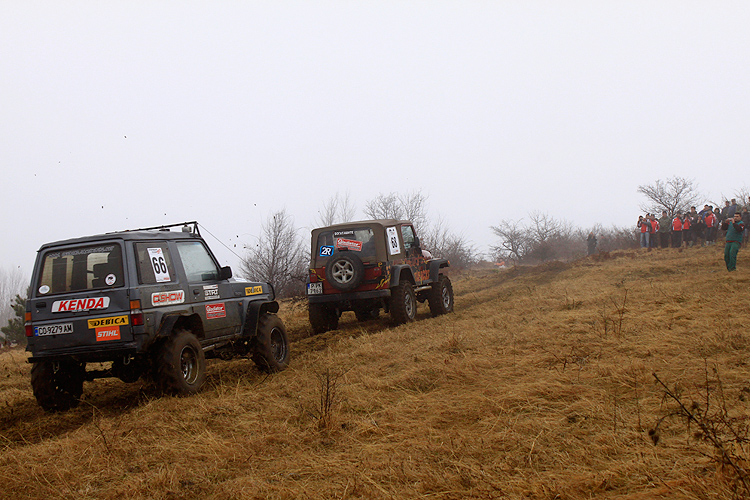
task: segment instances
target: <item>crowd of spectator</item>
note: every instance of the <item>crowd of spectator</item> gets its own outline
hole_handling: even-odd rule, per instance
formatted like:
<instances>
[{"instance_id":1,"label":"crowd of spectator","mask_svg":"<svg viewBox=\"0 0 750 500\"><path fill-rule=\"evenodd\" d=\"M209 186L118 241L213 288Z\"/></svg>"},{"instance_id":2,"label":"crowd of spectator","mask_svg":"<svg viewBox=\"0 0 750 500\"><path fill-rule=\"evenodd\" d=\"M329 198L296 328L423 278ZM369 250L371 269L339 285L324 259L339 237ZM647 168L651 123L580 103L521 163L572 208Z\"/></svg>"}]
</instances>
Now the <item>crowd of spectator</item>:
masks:
<instances>
[{"instance_id":1,"label":"crowd of spectator","mask_svg":"<svg viewBox=\"0 0 750 500\"><path fill-rule=\"evenodd\" d=\"M722 223L733 218L736 213L740 213L742 222L744 222L743 244L748 242L748 228L750 228L750 198L747 205L739 205L735 198L725 202L725 206L721 209L707 204L699 212L694 205L687 213L668 214L665 210L658 219L656 215L648 213L638 218L637 229L640 233L640 247L645 248L667 247L679 248L683 246L688 247L696 245L710 245L715 244L717 238L723 238L727 232L721 229Z\"/></svg>"}]
</instances>

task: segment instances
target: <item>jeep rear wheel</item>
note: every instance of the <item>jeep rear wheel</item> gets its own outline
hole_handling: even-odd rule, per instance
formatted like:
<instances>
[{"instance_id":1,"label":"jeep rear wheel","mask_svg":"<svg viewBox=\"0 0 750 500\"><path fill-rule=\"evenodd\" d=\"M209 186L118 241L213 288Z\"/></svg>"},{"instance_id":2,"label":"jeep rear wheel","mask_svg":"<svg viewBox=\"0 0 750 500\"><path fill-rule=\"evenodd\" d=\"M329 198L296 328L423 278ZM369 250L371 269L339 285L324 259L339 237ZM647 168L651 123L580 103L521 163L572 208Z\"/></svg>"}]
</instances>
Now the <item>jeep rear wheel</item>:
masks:
<instances>
[{"instance_id":1,"label":"jeep rear wheel","mask_svg":"<svg viewBox=\"0 0 750 500\"><path fill-rule=\"evenodd\" d=\"M342 292L347 292L355 289L362 281L364 277L364 265L358 256L349 252L340 252L334 254L329 260L325 267L326 277L332 286Z\"/></svg>"},{"instance_id":2,"label":"jeep rear wheel","mask_svg":"<svg viewBox=\"0 0 750 500\"><path fill-rule=\"evenodd\" d=\"M433 283L428 296L428 302L432 316L436 316L452 312L454 299L452 285L449 278L441 274L437 283Z\"/></svg>"},{"instance_id":3,"label":"jeep rear wheel","mask_svg":"<svg viewBox=\"0 0 750 500\"><path fill-rule=\"evenodd\" d=\"M288 366L289 358L289 345L285 328L282 321L276 316L272 314L264 314L259 318L258 327L258 331L254 346L254 351L252 355L252 359L261 371L268 372L276 372L284 370Z\"/></svg>"},{"instance_id":4,"label":"jeep rear wheel","mask_svg":"<svg viewBox=\"0 0 750 500\"><path fill-rule=\"evenodd\" d=\"M34 395L42 408L47 412L66 411L78 405L83 391L83 382L85 378L85 365L71 361L62 361L60 362L42 362L34 363L31 370L31 383Z\"/></svg>"},{"instance_id":5,"label":"jeep rear wheel","mask_svg":"<svg viewBox=\"0 0 750 500\"><path fill-rule=\"evenodd\" d=\"M162 345L157 358L157 382L164 391L182 395L198 393L206 380L206 364L204 352L197 338L189 330L178 330Z\"/></svg>"},{"instance_id":6,"label":"jeep rear wheel","mask_svg":"<svg viewBox=\"0 0 750 500\"><path fill-rule=\"evenodd\" d=\"M416 316L417 303L415 293L412 284L408 282L403 282L391 290L390 313L396 324L402 324L413 321Z\"/></svg>"},{"instance_id":7,"label":"jeep rear wheel","mask_svg":"<svg viewBox=\"0 0 750 500\"><path fill-rule=\"evenodd\" d=\"M330 330L334 330L338 328L338 322L339 318L335 309L324 306L320 304L308 304L309 320L315 335L320 334Z\"/></svg>"}]
</instances>

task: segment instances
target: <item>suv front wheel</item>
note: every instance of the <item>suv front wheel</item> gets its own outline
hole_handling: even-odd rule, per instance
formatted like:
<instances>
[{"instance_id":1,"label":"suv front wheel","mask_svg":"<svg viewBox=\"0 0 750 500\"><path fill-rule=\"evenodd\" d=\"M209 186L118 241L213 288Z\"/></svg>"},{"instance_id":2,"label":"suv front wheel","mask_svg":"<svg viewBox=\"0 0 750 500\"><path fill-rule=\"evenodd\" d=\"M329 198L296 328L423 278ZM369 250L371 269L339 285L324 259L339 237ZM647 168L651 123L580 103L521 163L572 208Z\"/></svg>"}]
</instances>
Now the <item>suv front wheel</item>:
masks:
<instances>
[{"instance_id":1,"label":"suv front wheel","mask_svg":"<svg viewBox=\"0 0 750 500\"><path fill-rule=\"evenodd\" d=\"M432 286L428 296L428 302L432 316L436 316L452 312L454 299L452 285L449 278L443 275L440 275L439 280L431 285Z\"/></svg>"},{"instance_id":2,"label":"suv front wheel","mask_svg":"<svg viewBox=\"0 0 750 500\"><path fill-rule=\"evenodd\" d=\"M268 373L282 371L288 366L289 358L289 345L285 328L281 320L277 316L270 314L264 314L259 318L258 325L258 331L253 351L252 358L256 365L260 370Z\"/></svg>"},{"instance_id":3,"label":"suv front wheel","mask_svg":"<svg viewBox=\"0 0 750 500\"><path fill-rule=\"evenodd\" d=\"M417 303L413 285L409 282L402 282L391 290L390 313L396 324L402 324L413 321L416 316Z\"/></svg>"},{"instance_id":4,"label":"suv front wheel","mask_svg":"<svg viewBox=\"0 0 750 500\"><path fill-rule=\"evenodd\" d=\"M189 330L177 330L161 347L157 361L157 380L163 391L180 394L194 394L200 390L206 379L206 364L204 352L197 338Z\"/></svg>"}]
</instances>

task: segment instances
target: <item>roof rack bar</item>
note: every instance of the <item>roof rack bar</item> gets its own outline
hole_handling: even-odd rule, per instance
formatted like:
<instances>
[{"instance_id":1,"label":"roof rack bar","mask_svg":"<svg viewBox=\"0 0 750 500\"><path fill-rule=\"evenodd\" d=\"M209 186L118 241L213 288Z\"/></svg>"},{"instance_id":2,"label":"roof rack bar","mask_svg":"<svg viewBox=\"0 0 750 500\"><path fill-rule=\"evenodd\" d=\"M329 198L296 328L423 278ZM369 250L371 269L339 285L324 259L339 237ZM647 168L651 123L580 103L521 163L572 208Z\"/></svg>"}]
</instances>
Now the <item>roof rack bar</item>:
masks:
<instances>
[{"instance_id":1,"label":"roof rack bar","mask_svg":"<svg viewBox=\"0 0 750 500\"><path fill-rule=\"evenodd\" d=\"M197 221L188 221L186 222L176 223L150 227L134 229L122 231L123 232L147 231L150 230L167 230L173 227L184 227L192 225L192 232L197 235L200 236L199 226Z\"/></svg>"}]
</instances>

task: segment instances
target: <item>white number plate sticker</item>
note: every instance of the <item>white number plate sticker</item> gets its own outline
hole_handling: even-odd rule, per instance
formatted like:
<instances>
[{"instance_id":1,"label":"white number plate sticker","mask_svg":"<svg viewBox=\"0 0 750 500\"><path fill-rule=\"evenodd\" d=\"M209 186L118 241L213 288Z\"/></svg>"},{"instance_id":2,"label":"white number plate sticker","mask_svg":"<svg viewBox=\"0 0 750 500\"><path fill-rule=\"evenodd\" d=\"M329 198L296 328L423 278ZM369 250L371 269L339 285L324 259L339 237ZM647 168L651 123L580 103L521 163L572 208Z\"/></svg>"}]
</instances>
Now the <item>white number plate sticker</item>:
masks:
<instances>
[{"instance_id":1,"label":"white number plate sticker","mask_svg":"<svg viewBox=\"0 0 750 500\"><path fill-rule=\"evenodd\" d=\"M37 336L64 334L73 333L73 323L62 323L64 324L59 324L40 326L34 327L34 335Z\"/></svg>"},{"instance_id":2,"label":"white number plate sticker","mask_svg":"<svg viewBox=\"0 0 750 500\"><path fill-rule=\"evenodd\" d=\"M314 283L308 283L307 286L307 291L308 295L314 295L323 294L323 283L321 282L316 282Z\"/></svg>"}]
</instances>

